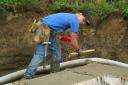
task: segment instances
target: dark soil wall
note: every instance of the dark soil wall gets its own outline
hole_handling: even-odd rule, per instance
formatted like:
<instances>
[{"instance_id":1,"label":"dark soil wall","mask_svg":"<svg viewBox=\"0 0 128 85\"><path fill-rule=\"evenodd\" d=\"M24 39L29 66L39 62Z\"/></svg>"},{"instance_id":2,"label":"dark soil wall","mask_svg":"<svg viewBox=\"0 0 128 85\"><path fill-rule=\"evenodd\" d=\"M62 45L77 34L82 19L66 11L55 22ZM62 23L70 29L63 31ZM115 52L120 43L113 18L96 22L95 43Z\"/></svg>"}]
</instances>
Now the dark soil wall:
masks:
<instances>
[{"instance_id":1,"label":"dark soil wall","mask_svg":"<svg viewBox=\"0 0 128 85\"><path fill-rule=\"evenodd\" d=\"M35 17L34 18L35 14L36 13L34 13L30 12L32 13L27 12L29 13L19 14L11 14L11 13L7 15L1 15L0 18L0 30L1 28L0 35L0 50L1 48L0 55L0 69L1 71L14 70L21 68L22 68L30 62L31 57L34 52L34 45L35 45L32 38L33 38L33 35L30 33L28 31L30 24L31 23L32 23ZM38 14L35 15L38 16ZM1 75L2 73L2 72L0 73Z\"/></svg>"},{"instance_id":2,"label":"dark soil wall","mask_svg":"<svg viewBox=\"0 0 128 85\"><path fill-rule=\"evenodd\" d=\"M125 18L122 13L117 12L113 12L112 14L107 17L97 26L96 35L96 39L97 53L101 55L99 56L103 56L104 58L108 58L113 60L117 60L123 62L128 63L128 35L127 37L128 33L128 20L125 20Z\"/></svg>"}]
</instances>

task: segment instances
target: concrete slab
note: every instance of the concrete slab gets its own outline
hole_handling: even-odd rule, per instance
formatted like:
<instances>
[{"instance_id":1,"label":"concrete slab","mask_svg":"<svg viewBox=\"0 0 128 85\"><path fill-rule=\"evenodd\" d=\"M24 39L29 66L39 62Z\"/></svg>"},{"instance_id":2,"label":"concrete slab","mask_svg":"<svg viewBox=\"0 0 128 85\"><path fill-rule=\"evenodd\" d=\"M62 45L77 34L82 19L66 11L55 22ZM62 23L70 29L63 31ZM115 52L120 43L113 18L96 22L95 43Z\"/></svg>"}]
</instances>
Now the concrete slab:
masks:
<instances>
[{"instance_id":1,"label":"concrete slab","mask_svg":"<svg viewBox=\"0 0 128 85\"><path fill-rule=\"evenodd\" d=\"M86 81L97 77L98 76L108 75L115 76L121 78L119 77L126 79L128 79L128 68L124 68L110 65L106 65L97 63L94 63L90 64L74 68L70 69L66 69L66 70L60 72L54 73L47 75L36 78L29 81L27 85L73 85L79 82Z\"/></svg>"}]
</instances>

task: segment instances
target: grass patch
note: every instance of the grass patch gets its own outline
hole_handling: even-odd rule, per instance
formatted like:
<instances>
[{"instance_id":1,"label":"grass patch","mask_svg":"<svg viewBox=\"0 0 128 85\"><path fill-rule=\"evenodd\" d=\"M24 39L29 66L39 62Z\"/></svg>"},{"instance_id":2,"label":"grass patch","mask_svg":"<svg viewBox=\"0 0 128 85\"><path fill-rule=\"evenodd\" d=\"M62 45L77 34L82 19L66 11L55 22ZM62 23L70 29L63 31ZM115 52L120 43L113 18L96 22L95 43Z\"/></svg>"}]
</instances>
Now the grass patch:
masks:
<instances>
[{"instance_id":1,"label":"grass patch","mask_svg":"<svg viewBox=\"0 0 128 85\"><path fill-rule=\"evenodd\" d=\"M34 7L38 6L39 1L37 0L0 0L0 13L5 13L12 12L16 12L17 11L16 8L18 5L22 6L23 5L27 5L25 6L30 5Z\"/></svg>"},{"instance_id":2,"label":"grass patch","mask_svg":"<svg viewBox=\"0 0 128 85\"><path fill-rule=\"evenodd\" d=\"M32 4L33 5L37 3L39 1L35 0L0 0L0 4L6 5L10 5L23 4Z\"/></svg>"},{"instance_id":3,"label":"grass patch","mask_svg":"<svg viewBox=\"0 0 128 85\"><path fill-rule=\"evenodd\" d=\"M105 16L113 11L118 10L124 12L125 15L128 15L128 3L123 1L117 1L109 3L110 2L106 2L106 0L102 0L102 1L98 3L90 2L86 3L82 3L78 4L78 2L76 2L68 3L67 0L59 0L61 1L56 0L51 7L52 10L56 12L56 11L60 10L61 11L64 7L67 8L71 8L75 9L76 12L80 10L87 10L91 12L92 12L93 15L99 15L97 16L101 15L99 16Z\"/></svg>"}]
</instances>

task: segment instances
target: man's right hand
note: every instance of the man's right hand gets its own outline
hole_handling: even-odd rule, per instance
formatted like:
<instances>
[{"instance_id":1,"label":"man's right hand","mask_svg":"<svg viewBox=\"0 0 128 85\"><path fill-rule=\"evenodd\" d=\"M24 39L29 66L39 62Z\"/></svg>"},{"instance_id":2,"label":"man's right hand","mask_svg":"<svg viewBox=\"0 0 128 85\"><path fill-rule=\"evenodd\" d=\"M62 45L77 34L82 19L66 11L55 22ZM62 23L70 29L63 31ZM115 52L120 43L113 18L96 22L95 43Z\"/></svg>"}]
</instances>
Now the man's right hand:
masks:
<instances>
[{"instance_id":1,"label":"man's right hand","mask_svg":"<svg viewBox=\"0 0 128 85\"><path fill-rule=\"evenodd\" d=\"M78 56L82 55L83 51L82 53L82 49L78 48L80 49L77 49L76 51L78 54Z\"/></svg>"},{"instance_id":2,"label":"man's right hand","mask_svg":"<svg viewBox=\"0 0 128 85\"><path fill-rule=\"evenodd\" d=\"M76 56L80 58L80 57L83 53L84 52L80 49L76 49L78 50L75 50L75 52L70 53L68 57L71 58L72 56Z\"/></svg>"}]
</instances>

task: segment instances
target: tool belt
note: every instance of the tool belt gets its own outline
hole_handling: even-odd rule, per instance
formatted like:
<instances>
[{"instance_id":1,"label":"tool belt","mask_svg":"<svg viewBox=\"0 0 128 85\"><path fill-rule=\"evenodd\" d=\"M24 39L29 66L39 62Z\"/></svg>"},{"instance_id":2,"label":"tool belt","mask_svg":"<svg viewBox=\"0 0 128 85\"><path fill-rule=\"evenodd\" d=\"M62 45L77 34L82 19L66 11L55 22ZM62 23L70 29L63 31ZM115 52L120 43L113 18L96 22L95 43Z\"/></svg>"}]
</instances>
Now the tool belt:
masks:
<instances>
[{"instance_id":1,"label":"tool belt","mask_svg":"<svg viewBox=\"0 0 128 85\"><path fill-rule=\"evenodd\" d=\"M35 19L31 26L29 30L30 33L35 33L34 40L36 43L41 43L50 41L49 40L50 32L50 28L46 25L40 21L37 21ZM37 27L41 28L38 30L36 30Z\"/></svg>"}]
</instances>

